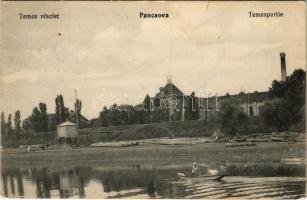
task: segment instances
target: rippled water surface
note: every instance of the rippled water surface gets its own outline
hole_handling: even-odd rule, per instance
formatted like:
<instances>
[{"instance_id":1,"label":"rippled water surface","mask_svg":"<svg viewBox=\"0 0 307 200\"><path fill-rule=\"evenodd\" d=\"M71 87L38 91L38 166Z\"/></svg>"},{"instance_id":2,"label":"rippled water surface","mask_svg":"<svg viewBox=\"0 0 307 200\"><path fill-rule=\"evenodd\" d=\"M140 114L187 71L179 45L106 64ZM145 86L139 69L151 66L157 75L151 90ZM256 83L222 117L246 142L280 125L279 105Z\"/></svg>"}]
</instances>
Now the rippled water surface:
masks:
<instances>
[{"instance_id":1,"label":"rippled water surface","mask_svg":"<svg viewBox=\"0 0 307 200\"><path fill-rule=\"evenodd\" d=\"M243 198L271 198L294 199L304 197L305 191L305 178L301 177L284 177L278 176L274 177L236 176L227 176L221 181L206 181L189 179L183 180L177 178L176 173L188 170L187 168L176 167L174 168L144 168L139 165L133 165L122 168L84 167L64 168L66 167L50 168L26 168L2 169L2 195L9 197L32 198L143 198L209 198L207 199L232 197Z\"/></svg>"}]
</instances>

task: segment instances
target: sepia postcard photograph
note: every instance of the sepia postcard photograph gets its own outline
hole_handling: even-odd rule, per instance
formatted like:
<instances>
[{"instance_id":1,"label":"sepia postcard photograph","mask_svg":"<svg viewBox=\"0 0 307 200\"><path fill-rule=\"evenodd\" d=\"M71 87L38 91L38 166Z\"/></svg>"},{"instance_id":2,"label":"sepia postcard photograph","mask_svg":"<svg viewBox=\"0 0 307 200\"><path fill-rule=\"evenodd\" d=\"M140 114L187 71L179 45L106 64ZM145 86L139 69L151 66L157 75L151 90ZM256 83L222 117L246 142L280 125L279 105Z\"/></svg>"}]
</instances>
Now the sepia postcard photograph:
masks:
<instances>
[{"instance_id":1,"label":"sepia postcard photograph","mask_svg":"<svg viewBox=\"0 0 307 200\"><path fill-rule=\"evenodd\" d=\"M60 199L64 198L83 199L306 199L306 3L302 1L1 1L1 65L0 69L1 159L0 196L5 199Z\"/></svg>"}]
</instances>

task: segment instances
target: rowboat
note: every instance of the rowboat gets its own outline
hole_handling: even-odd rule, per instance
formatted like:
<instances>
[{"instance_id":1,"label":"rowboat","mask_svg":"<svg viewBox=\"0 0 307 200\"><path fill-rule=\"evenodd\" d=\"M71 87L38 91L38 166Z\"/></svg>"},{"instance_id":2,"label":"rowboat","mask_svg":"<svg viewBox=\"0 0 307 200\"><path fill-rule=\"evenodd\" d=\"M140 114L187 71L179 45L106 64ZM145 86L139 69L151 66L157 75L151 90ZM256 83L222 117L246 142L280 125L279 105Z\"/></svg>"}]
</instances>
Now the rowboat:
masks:
<instances>
[{"instance_id":1,"label":"rowboat","mask_svg":"<svg viewBox=\"0 0 307 200\"><path fill-rule=\"evenodd\" d=\"M220 180L226 175L222 174L207 174L195 176L191 175L193 174L183 173L177 173L177 176L181 179L186 180L197 181L195 182L210 181L214 180L216 181Z\"/></svg>"}]
</instances>

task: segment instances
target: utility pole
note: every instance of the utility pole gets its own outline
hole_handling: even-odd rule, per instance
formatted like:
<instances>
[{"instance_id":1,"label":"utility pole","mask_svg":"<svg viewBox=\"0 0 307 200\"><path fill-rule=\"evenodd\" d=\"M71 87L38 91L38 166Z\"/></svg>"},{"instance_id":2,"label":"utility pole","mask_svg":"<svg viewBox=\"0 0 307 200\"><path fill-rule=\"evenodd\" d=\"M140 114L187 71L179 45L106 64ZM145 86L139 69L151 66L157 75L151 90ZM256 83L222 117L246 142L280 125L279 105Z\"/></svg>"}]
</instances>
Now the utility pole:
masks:
<instances>
[{"instance_id":1,"label":"utility pole","mask_svg":"<svg viewBox=\"0 0 307 200\"><path fill-rule=\"evenodd\" d=\"M62 122L62 106L59 107L60 111L60 125Z\"/></svg>"},{"instance_id":2,"label":"utility pole","mask_svg":"<svg viewBox=\"0 0 307 200\"><path fill-rule=\"evenodd\" d=\"M247 112L248 116L250 116L249 103L249 91L248 93L247 106Z\"/></svg>"}]
</instances>

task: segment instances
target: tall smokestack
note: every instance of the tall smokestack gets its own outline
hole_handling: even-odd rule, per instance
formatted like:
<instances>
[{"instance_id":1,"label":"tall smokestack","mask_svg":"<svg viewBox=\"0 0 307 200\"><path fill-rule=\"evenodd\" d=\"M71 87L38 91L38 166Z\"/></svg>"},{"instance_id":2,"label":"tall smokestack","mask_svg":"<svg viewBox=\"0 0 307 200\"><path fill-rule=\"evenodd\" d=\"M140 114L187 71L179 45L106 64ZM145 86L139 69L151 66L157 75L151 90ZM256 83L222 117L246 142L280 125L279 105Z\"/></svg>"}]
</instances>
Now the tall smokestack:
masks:
<instances>
[{"instance_id":1,"label":"tall smokestack","mask_svg":"<svg viewBox=\"0 0 307 200\"><path fill-rule=\"evenodd\" d=\"M286 62L285 58L286 54L283 52L280 53L281 68L281 79L282 81L286 81Z\"/></svg>"}]
</instances>

